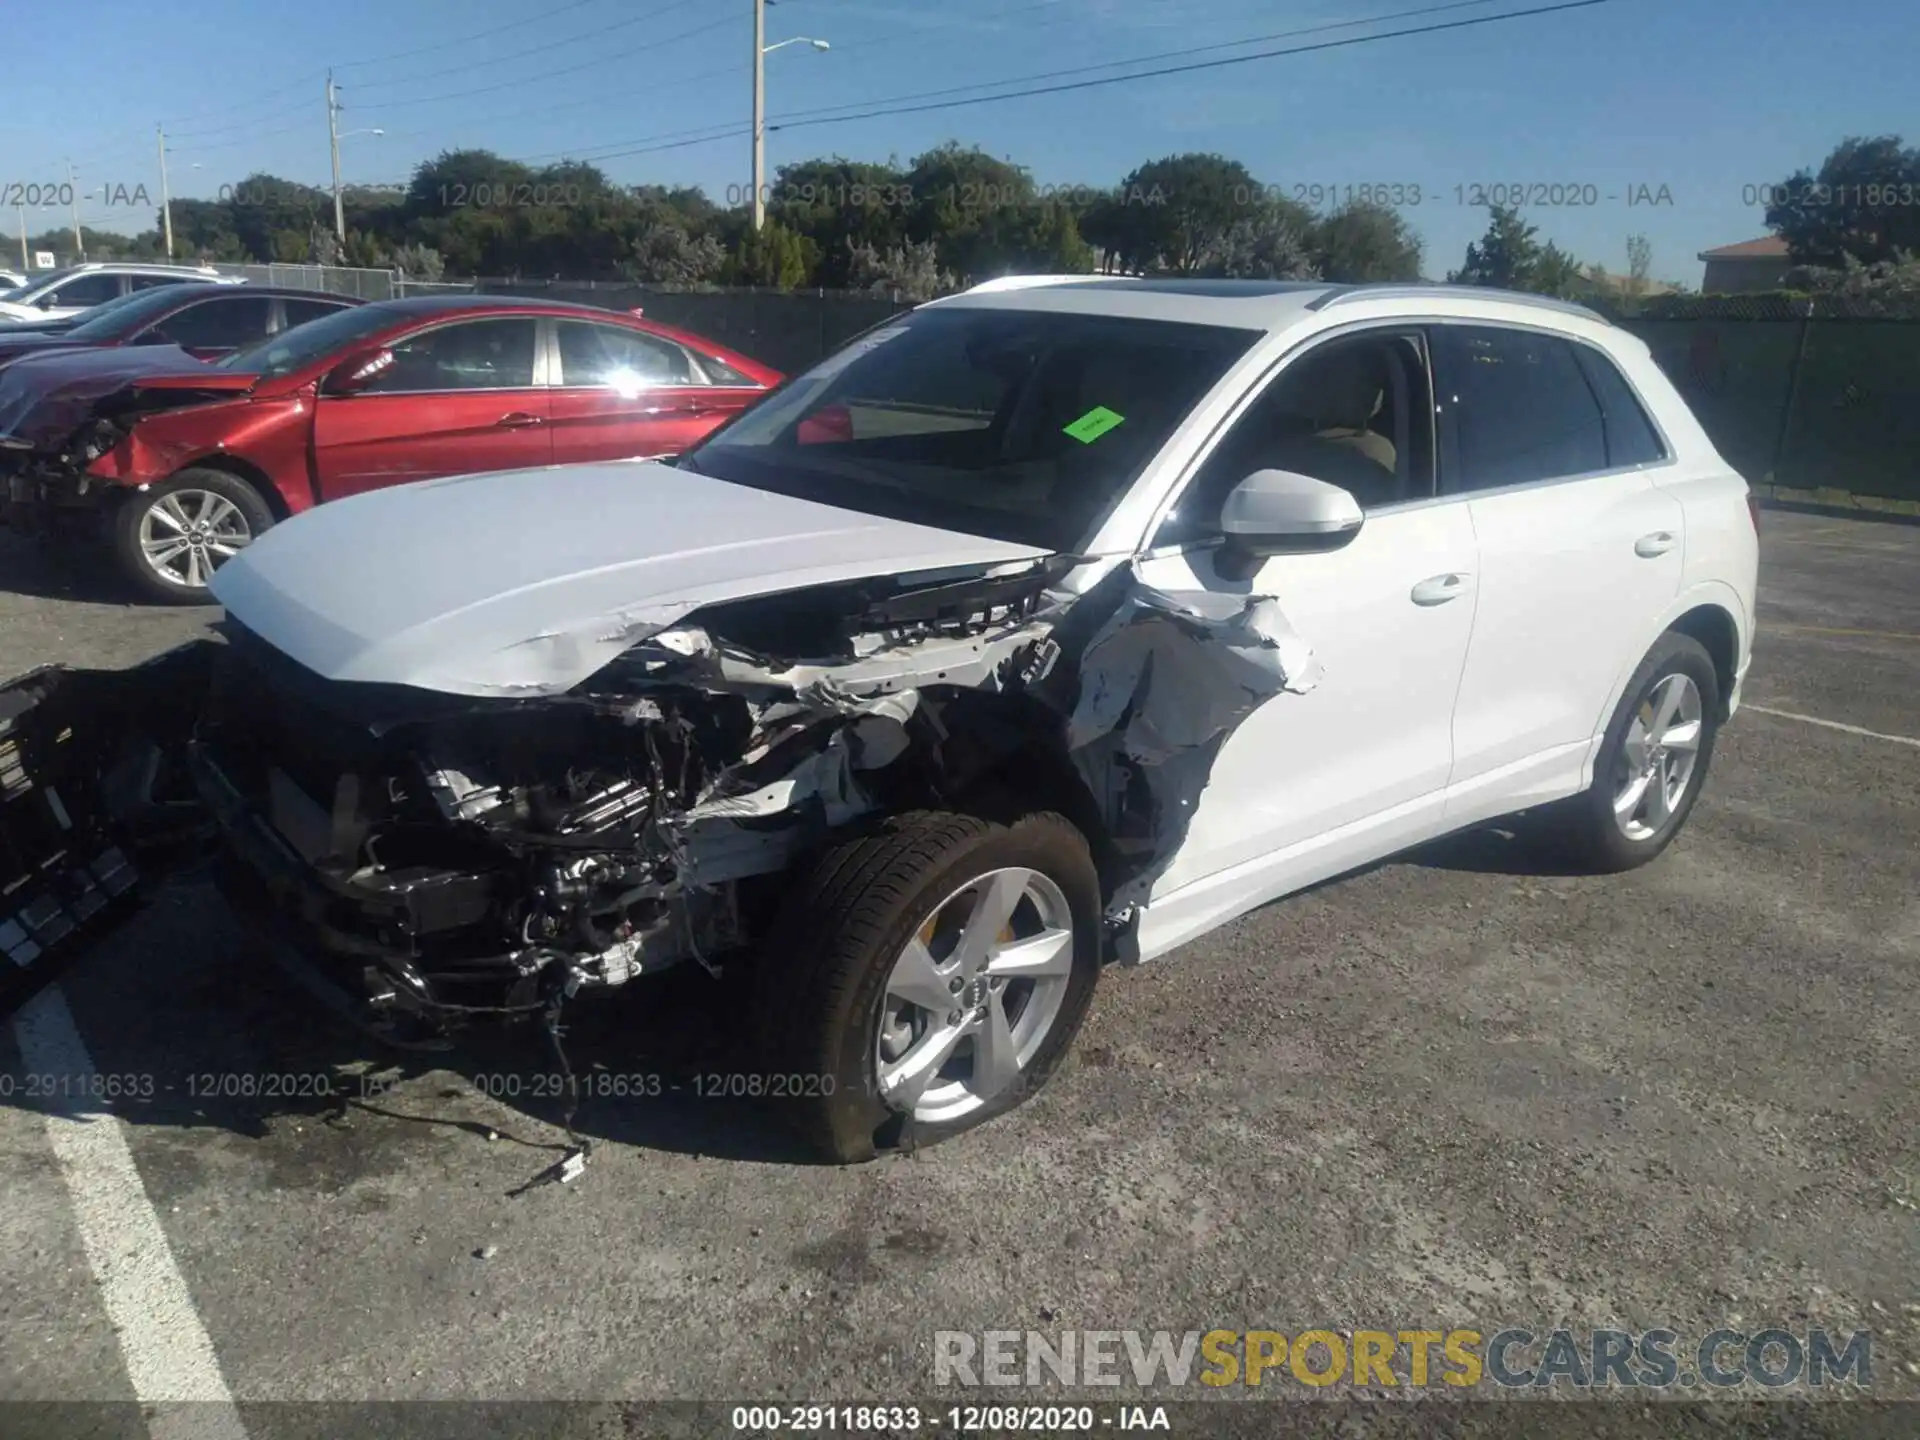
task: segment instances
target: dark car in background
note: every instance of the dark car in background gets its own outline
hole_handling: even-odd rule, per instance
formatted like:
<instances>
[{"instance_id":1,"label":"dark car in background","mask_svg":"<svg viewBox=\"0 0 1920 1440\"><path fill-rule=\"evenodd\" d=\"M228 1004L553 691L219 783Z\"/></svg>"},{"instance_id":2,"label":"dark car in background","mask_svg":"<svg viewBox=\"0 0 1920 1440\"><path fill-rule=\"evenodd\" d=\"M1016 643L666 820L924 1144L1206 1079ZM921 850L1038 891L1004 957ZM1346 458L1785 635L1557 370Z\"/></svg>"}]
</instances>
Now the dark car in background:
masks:
<instances>
[{"instance_id":1,"label":"dark car in background","mask_svg":"<svg viewBox=\"0 0 1920 1440\"><path fill-rule=\"evenodd\" d=\"M283 332L209 365L173 345L36 355L0 368L0 474L5 483L4 520L31 533L103 522L120 570L151 599L204 602L212 570L278 521L344 495L435 477L676 454L757 401L783 378L778 372L703 338L629 314L547 301L461 295L370 302Z\"/></svg>"},{"instance_id":2,"label":"dark car in background","mask_svg":"<svg viewBox=\"0 0 1920 1440\"><path fill-rule=\"evenodd\" d=\"M133 345L177 345L199 360L217 359L280 332L362 303L354 298L301 289L213 284L179 284L139 291L97 307L68 324L52 330L0 331L0 367L34 354Z\"/></svg>"}]
</instances>

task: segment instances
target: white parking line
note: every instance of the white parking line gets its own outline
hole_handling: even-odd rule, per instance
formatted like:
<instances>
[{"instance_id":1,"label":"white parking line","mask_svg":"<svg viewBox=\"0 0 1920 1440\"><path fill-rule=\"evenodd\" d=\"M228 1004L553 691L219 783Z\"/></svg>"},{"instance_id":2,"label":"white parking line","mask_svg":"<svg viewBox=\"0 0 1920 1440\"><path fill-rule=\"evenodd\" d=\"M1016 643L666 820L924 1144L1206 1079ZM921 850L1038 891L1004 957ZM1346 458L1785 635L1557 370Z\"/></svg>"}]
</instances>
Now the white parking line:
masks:
<instances>
[{"instance_id":1,"label":"white parking line","mask_svg":"<svg viewBox=\"0 0 1920 1440\"><path fill-rule=\"evenodd\" d=\"M149 1433L157 1440L245 1440L245 1434L212 1348L138 1173L119 1119L87 1101L95 1089L95 1068L58 986L37 995L15 1018L14 1027L26 1074L56 1077L46 1123L50 1144L68 1190L80 1236L112 1323L135 1398L148 1408Z\"/></svg>"},{"instance_id":2,"label":"white parking line","mask_svg":"<svg viewBox=\"0 0 1920 1440\"><path fill-rule=\"evenodd\" d=\"M1742 710L1751 710L1758 713L1797 721L1865 737L1911 746L1920 747L1920 738L1889 734L1843 723L1748 703L1742 706Z\"/></svg>"}]
</instances>

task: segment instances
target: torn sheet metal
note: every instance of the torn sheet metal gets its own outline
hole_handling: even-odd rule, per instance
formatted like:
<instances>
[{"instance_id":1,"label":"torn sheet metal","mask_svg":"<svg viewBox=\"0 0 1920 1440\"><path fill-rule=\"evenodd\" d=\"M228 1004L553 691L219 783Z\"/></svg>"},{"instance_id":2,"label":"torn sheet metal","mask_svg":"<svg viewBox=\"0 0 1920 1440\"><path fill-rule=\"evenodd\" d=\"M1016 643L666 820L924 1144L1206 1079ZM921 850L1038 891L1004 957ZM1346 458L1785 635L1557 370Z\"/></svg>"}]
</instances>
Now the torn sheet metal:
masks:
<instances>
[{"instance_id":1,"label":"torn sheet metal","mask_svg":"<svg viewBox=\"0 0 1920 1440\"><path fill-rule=\"evenodd\" d=\"M1153 880L1171 864L1185 836L1221 745L1253 710L1284 690L1302 694L1318 684L1322 670L1307 641L1290 626L1274 597L1197 591L1165 592L1146 585L1129 569L1117 605L1087 642L1078 659L1079 690L1067 721L1067 749L1078 773L1107 813L1117 848L1133 872L1111 902L1116 910L1145 899Z\"/></svg>"}]
</instances>

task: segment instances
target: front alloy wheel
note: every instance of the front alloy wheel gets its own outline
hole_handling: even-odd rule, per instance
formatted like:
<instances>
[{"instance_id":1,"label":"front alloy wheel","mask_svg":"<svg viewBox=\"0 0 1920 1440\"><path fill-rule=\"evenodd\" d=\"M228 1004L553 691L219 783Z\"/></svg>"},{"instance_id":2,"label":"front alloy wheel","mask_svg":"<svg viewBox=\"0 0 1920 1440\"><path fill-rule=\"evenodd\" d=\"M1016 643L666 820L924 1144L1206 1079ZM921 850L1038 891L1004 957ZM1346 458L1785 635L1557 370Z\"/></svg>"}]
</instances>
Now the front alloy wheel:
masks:
<instances>
[{"instance_id":1,"label":"front alloy wheel","mask_svg":"<svg viewBox=\"0 0 1920 1440\"><path fill-rule=\"evenodd\" d=\"M770 927L756 966L758 1032L770 1067L790 1076L781 1105L800 1137L826 1158L843 1162L869 1159L881 1148L924 1146L971 1128L1024 1102L1046 1083L1071 1044L1091 1002L1102 956L1101 889L1084 835L1056 812L1031 812L1004 823L951 811L914 811L881 818L823 852L806 873L795 875L784 912Z\"/></svg>"},{"instance_id":2,"label":"front alloy wheel","mask_svg":"<svg viewBox=\"0 0 1920 1440\"><path fill-rule=\"evenodd\" d=\"M140 552L158 581L188 589L204 589L216 566L250 544L254 534L240 508L227 498L206 490L180 488L147 507L137 523Z\"/></svg>"},{"instance_id":3,"label":"front alloy wheel","mask_svg":"<svg viewBox=\"0 0 1920 1440\"><path fill-rule=\"evenodd\" d=\"M122 501L113 526L114 545L123 575L148 598L175 604L211 603L208 584L215 570L245 549L274 522L273 512L257 490L244 479L224 471L195 466L149 488L131 493Z\"/></svg>"},{"instance_id":4,"label":"front alloy wheel","mask_svg":"<svg viewBox=\"0 0 1920 1440\"><path fill-rule=\"evenodd\" d=\"M993 871L942 900L901 952L888 978L876 1039L876 1073L882 1101L923 1123L938 1124L959 1119L991 1103L1017 1085L1061 1013L1073 967L1074 936L1071 910L1059 886L1037 870L1015 867Z\"/></svg>"}]
</instances>

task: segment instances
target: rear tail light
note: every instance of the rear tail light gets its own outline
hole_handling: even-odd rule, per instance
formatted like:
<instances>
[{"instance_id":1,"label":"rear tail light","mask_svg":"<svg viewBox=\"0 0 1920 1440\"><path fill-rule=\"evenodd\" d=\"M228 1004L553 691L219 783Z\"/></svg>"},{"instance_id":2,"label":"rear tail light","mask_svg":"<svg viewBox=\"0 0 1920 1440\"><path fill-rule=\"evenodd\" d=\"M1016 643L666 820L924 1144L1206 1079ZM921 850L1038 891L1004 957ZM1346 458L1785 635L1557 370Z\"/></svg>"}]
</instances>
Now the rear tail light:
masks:
<instances>
[{"instance_id":1,"label":"rear tail light","mask_svg":"<svg viewBox=\"0 0 1920 1440\"><path fill-rule=\"evenodd\" d=\"M1756 536L1760 534L1760 509L1758 497L1750 490L1745 500Z\"/></svg>"}]
</instances>

